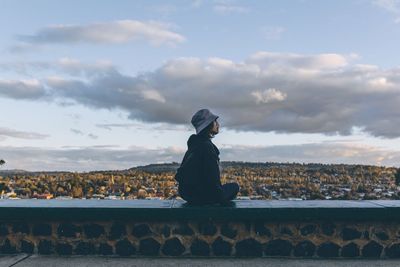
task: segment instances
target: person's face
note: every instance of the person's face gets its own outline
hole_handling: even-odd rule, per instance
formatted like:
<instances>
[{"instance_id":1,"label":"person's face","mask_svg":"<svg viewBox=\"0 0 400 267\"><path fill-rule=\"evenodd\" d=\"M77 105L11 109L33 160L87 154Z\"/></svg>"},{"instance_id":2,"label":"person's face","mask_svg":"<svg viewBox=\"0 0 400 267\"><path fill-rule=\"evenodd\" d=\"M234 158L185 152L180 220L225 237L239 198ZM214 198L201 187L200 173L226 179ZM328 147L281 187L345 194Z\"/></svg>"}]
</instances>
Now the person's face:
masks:
<instances>
[{"instance_id":1,"label":"person's face","mask_svg":"<svg viewBox=\"0 0 400 267\"><path fill-rule=\"evenodd\" d=\"M213 122L213 126L211 130L211 134L215 135L219 133L219 124L217 120L214 120Z\"/></svg>"}]
</instances>

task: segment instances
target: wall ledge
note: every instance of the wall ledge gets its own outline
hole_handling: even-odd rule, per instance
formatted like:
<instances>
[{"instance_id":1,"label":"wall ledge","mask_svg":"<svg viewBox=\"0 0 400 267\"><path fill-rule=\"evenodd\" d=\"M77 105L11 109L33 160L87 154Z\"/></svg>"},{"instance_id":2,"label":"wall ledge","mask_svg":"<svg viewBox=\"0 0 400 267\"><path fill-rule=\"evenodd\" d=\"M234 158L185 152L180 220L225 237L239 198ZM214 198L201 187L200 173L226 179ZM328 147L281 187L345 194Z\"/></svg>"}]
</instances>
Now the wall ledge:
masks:
<instances>
[{"instance_id":1,"label":"wall ledge","mask_svg":"<svg viewBox=\"0 0 400 267\"><path fill-rule=\"evenodd\" d=\"M301 221L316 220L373 221L377 220L382 221L400 221L400 201L394 200L347 201L337 200L313 200L301 201L279 200L235 200L229 205L188 206L186 202L181 200L108 200L80 199L62 200L20 199L14 200L0 199L0 220L67 220L72 218L76 221L83 220L138 220L143 219L152 221L187 220L195 220L212 219L218 221L247 221L262 220L271 221L292 220Z\"/></svg>"}]
</instances>

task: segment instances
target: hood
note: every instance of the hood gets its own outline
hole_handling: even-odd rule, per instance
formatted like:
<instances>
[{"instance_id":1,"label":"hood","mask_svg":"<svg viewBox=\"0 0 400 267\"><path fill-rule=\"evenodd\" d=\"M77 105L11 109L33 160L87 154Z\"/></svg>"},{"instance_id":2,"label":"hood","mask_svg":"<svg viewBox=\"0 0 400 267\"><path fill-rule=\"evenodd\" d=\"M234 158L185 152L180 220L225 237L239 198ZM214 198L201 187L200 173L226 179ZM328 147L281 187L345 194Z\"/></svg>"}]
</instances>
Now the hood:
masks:
<instances>
[{"instance_id":1,"label":"hood","mask_svg":"<svg viewBox=\"0 0 400 267\"><path fill-rule=\"evenodd\" d=\"M192 150L194 149L203 143L208 142L210 142L213 146L217 154L219 155L219 151L217 147L213 144L209 138L202 136L194 134L192 134L189 138L187 142L188 150Z\"/></svg>"},{"instance_id":2,"label":"hood","mask_svg":"<svg viewBox=\"0 0 400 267\"><path fill-rule=\"evenodd\" d=\"M202 143L206 142L208 139L206 137L197 135L196 134L192 134L189 138L187 142L188 150L192 150L194 149Z\"/></svg>"}]
</instances>

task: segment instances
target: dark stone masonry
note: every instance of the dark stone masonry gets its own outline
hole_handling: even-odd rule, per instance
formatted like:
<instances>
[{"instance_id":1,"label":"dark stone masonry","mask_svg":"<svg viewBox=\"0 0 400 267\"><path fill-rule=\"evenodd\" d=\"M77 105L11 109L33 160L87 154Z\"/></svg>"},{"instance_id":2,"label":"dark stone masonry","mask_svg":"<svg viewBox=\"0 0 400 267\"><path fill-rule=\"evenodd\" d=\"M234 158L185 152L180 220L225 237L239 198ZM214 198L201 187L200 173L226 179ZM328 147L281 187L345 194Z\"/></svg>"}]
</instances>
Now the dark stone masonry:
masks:
<instances>
[{"instance_id":1,"label":"dark stone masonry","mask_svg":"<svg viewBox=\"0 0 400 267\"><path fill-rule=\"evenodd\" d=\"M217 206L189 207L179 200L163 201L152 200L116 201L71 200L67 201L47 200L0 200L0 254L23 253L49 255L115 255L127 257L144 256L179 257L191 256L200 257L215 256L228 257L285 257L308 258L400 258L400 202L396 201L234 201L234 205L226 206Z\"/></svg>"}]
</instances>

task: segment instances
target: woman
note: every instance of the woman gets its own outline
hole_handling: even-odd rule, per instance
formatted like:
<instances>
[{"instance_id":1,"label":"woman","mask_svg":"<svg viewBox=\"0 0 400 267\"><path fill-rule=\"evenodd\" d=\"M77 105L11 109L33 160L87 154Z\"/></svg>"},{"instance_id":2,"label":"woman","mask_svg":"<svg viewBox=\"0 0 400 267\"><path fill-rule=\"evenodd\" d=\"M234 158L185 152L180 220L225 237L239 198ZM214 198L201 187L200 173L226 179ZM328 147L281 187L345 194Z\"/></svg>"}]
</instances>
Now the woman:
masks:
<instances>
[{"instance_id":1,"label":"woman","mask_svg":"<svg viewBox=\"0 0 400 267\"><path fill-rule=\"evenodd\" d=\"M201 109L193 115L191 122L196 130L196 134L192 134L187 141L188 149L184 156L181 164L177 171L175 178L179 183L178 191L182 198L192 204L202 204L225 203L234 199L239 191L239 185L236 183L229 183L222 185L220 179L219 150L211 141L214 136L219 133L219 128L218 117L212 113L207 109Z\"/></svg>"}]
</instances>

